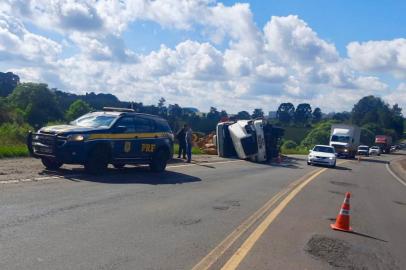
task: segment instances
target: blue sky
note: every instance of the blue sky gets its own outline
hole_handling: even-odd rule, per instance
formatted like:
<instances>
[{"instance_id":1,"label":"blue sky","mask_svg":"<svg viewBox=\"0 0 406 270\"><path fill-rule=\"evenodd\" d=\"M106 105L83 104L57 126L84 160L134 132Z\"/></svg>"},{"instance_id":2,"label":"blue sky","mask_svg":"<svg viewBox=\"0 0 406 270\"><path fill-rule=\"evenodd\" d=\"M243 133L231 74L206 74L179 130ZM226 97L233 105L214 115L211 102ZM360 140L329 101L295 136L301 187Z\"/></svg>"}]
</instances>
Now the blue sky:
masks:
<instances>
[{"instance_id":1,"label":"blue sky","mask_svg":"<svg viewBox=\"0 0 406 270\"><path fill-rule=\"evenodd\" d=\"M299 15L299 17L305 21L324 39L334 43L341 54L346 56L346 45L352 41L389 40L400 37L406 37L406 1L380 1L374 0L370 1L308 0L304 1L292 0L269 0L265 1L256 0L252 1L242 1L249 3L254 16L255 21L259 28L262 28L269 20L271 16L286 16L292 14ZM181 31L174 29L163 28L157 23L145 21L133 23L124 36L128 46L135 50L148 51L159 49L159 47L162 43L172 47L184 40L188 38L196 40L204 40L198 31ZM226 5L232 5L241 1L228 1L221 1Z\"/></svg>"},{"instance_id":2,"label":"blue sky","mask_svg":"<svg viewBox=\"0 0 406 270\"><path fill-rule=\"evenodd\" d=\"M170 103L178 103L182 106L193 106L205 111L213 106L233 112L261 107L266 111L275 109L279 103L289 101L295 104L307 102L326 111L350 110L353 104L362 96L372 94L382 97L385 101L406 107L406 1L292 1L272 1L159 0L155 1L137 0L110 1L104 0L60 0L52 2L44 0L3 0L0 7L0 70L17 72L23 81L47 82L51 87L77 93L94 92L111 92L121 99L154 103L162 96Z\"/></svg>"}]
</instances>

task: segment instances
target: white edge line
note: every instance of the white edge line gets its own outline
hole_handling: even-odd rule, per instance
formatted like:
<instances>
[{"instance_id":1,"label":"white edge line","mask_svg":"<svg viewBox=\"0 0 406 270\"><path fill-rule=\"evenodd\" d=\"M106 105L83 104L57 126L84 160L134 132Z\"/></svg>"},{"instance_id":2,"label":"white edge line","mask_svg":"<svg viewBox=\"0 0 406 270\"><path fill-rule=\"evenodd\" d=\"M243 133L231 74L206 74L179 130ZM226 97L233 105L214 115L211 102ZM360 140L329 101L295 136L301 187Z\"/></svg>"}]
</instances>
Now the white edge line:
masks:
<instances>
[{"instance_id":1,"label":"white edge line","mask_svg":"<svg viewBox=\"0 0 406 270\"><path fill-rule=\"evenodd\" d=\"M386 168L389 173L400 183L406 187L406 183L395 174L390 168L388 164L386 164Z\"/></svg>"}]
</instances>

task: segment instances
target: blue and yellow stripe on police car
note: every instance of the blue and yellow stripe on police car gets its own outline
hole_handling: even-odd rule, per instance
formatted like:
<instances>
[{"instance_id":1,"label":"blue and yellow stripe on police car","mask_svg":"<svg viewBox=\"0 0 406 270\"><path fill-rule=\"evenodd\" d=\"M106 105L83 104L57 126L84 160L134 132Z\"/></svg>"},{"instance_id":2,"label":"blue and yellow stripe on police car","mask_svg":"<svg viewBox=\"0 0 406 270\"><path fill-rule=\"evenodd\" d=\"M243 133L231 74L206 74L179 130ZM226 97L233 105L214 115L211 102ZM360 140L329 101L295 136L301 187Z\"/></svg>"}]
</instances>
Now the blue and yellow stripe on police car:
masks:
<instances>
[{"instance_id":1,"label":"blue and yellow stripe on police car","mask_svg":"<svg viewBox=\"0 0 406 270\"><path fill-rule=\"evenodd\" d=\"M90 134L87 140L108 139L149 139L164 138L168 138L170 137L170 133L164 132L160 132L162 133L124 133L116 134L110 133Z\"/></svg>"}]
</instances>

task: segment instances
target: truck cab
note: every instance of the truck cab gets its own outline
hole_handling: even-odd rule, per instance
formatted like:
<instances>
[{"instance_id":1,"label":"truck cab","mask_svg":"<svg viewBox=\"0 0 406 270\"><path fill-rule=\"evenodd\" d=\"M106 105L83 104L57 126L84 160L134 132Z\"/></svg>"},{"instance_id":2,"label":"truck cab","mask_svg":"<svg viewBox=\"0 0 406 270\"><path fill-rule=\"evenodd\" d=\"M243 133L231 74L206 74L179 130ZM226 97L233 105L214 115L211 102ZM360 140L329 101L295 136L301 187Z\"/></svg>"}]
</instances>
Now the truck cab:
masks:
<instances>
[{"instance_id":1,"label":"truck cab","mask_svg":"<svg viewBox=\"0 0 406 270\"><path fill-rule=\"evenodd\" d=\"M360 132L361 132L359 127L353 125L333 124L331 128L331 132L330 141L329 145L335 148L338 157L354 158L357 152L360 141Z\"/></svg>"},{"instance_id":2,"label":"truck cab","mask_svg":"<svg viewBox=\"0 0 406 270\"><path fill-rule=\"evenodd\" d=\"M166 120L153 115L135 113L132 109L112 108L104 108L103 111L92 112L84 115L66 125L61 125L44 127L34 133L30 133L27 139L27 145L32 157L39 158L47 169L57 169L64 164L82 164L88 172L94 174L102 173L106 169L108 164L112 164L115 168L121 168L128 164L149 164L152 171L163 171L168 161L173 155L173 144L174 136Z\"/></svg>"}]
</instances>

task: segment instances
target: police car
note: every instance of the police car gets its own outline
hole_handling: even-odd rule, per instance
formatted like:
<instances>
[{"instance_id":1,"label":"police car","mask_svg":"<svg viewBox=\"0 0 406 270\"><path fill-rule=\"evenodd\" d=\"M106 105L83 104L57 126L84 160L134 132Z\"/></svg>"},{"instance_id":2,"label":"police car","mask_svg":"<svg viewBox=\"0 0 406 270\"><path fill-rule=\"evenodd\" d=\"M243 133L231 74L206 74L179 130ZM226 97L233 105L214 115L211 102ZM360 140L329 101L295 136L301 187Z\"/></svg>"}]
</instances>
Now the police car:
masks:
<instances>
[{"instance_id":1,"label":"police car","mask_svg":"<svg viewBox=\"0 0 406 270\"><path fill-rule=\"evenodd\" d=\"M55 170L65 164L77 164L84 165L86 171L93 174L102 173L110 163L117 168L122 168L127 164L149 164L152 171L159 172L165 170L168 161L173 155L173 148L174 136L166 120L153 115L136 113L131 109L114 108L106 107L101 111L88 113L73 121L68 125L61 125L44 127L35 133L30 133L27 139L27 144L31 155L36 158L40 158L45 168Z\"/></svg>"}]
</instances>

